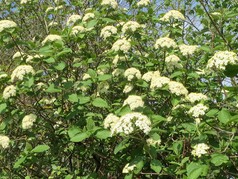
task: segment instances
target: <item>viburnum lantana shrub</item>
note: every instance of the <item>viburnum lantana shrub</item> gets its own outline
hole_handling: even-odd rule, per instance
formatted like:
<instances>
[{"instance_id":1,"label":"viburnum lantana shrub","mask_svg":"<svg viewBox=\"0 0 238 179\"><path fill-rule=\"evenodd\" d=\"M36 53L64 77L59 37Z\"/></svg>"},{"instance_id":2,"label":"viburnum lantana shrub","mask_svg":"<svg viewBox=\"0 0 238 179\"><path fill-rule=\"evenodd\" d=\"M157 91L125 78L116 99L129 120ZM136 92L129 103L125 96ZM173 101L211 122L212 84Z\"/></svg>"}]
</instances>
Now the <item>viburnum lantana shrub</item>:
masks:
<instances>
[{"instance_id":1,"label":"viburnum lantana shrub","mask_svg":"<svg viewBox=\"0 0 238 179\"><path fill-rule=\"evenodd\" d=\"M19 1L3 0L0 4L0 52L1 56L0 87L0 172L2 178L63 178L67 179L82 178L185 178L189 179L204 178L238 178L238 135L237 131L238 113L238 95L237 78L238 71L237 40L237 3L210 1L200 1L184 0L179 3L171 0L167 0L162 3L154 0L122 1L111 0L79 1L72 0L66 1L61 0L47 1L23 0Z\"/></svg>"}]
</instances>

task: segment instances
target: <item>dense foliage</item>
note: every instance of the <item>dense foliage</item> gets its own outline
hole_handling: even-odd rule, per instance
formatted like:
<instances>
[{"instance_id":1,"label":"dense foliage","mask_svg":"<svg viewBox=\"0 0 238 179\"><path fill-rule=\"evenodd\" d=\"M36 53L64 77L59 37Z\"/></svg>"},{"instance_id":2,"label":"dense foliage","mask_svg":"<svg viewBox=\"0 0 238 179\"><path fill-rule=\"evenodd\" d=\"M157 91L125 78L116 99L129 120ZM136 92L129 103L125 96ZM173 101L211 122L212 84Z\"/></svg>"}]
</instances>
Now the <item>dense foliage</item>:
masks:
<instances>
[{"instance_id":1,"label":"dense foliage","mask_svg":"<svg viewBox=\"0 0 238 179\"><path fill-rule=\"evenodd\" d=\"M127 0L123 1L109 0L54 0L23 0L19 1L4 0L0 2L0 89L0 174L1 178L136 178L181 178L185 179L208 178L238 178L238 133L237 129L238 119L238 59L237 55L238 49L237 33L238 5L237 1L215 0L182 0L178 1L168 0L161 1L151 0Z\"/></svg>"}]
</instances>

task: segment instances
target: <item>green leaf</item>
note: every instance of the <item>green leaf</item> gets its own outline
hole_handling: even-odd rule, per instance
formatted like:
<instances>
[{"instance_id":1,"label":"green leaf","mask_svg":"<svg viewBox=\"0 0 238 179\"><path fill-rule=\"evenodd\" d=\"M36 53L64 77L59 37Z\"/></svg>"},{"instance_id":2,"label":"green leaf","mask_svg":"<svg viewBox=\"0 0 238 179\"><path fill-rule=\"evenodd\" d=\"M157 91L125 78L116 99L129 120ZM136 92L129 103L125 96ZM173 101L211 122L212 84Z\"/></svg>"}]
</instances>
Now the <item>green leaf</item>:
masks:
<instances>
[{"instance_id":1,"label":"green leaf","mask_svg":"<svg viewBox=\"0 0 238 179\"><path fill-rule=\"evenodd\" d=\"M66 66L65 62L62 62L58 63L58 64L54 66L54 68L60 71L62 71Z\"/></svg>"},{"instance_id":2,"label":"green leaf","mask_svg":"<svg viewBox=\"0 0 238 179\"><path fill-rule=\"evenodd\" d=\"M61 89L57 88L56 88L54 84L50 84L48 88L47 87L46 92L50 93L54 93L61 92Z\"/></svg>"},{"instance_id":3,"label":"green leaf","mask_svg":"<svg viewBox=\"0 0 238 179\"><path fill-rule=\"evenodd\" d=\"M34 83L34 77L30 77L25 83L25 84L29 89Z\"/></svg>"},{"instance_id":4,"label":"green leaf","mask_svg":"<svg viewBox=\"0 0 238 179\"><path fill-rule=\"evenodd\" d=\"M238 65L232 65L228 64L226 67L225 72L224 70L224 74L228 77L233 77L237 75L238 73Z\"/></svg>"},{"instance_id":5,"label":"green leaf","mask_svg":"<svg viewBox=\"0 0 238 179\"><path fill-rule=\"evenodd\" d=\"M205 176L207 172L208 168L208 166L206 165L202 165L198 163L193 162L191 163L186 167L187 173L188 178L191 179L196 179L200 176Z\"/></svg>"},{"instance_id":6,"label":"green leaf","mask_svg":"<svg viewBox=\"0 0 238 179\"><path fill-rule=\"evenodd\" d=\"M72 94L68 96L68 100L72 103L77 103L78 102L78 98L77 94Z\"/></svg>"},{"instance_id":7,"label":"green leaf","mask_svg":"<svg viewBox=\"0 0 238 179\"><path fill-rule=\"evenodd\" d=\"M90 102L90 97L79 96L78 98L79 100L79 104L84 104Z\"/></svg>"},{"instance_id":8,"label":"green leaf","mask_svg":"<svg viewBox=\"0 0 238 179\"><path fill-rule=\"evenodd\" d=\"M108 108L109 107L107 102L101 98L95 98L92 103L93 105L93 106L101 108Z\"/></svg>"},{"instance_id":9,"label":"green leaf","mask_svg":"<svg viewBox=\"0 0 238 179\"><path fill-rule=\"evenodd\" d=\"M128 147L129 146L128 139L126 139L124 140L116 146L114 150L114 154L116 154L120 151Z\"/></svg>"},{"instance_id":10,"label":"green leaf","mask_svg":"<svg viewBox=\"0 0 238 179\"><path fill-rule=\"evenodd\" d=\"M20 158L15 162L15 163L13 167L15 169L19 168L24 161L25 161L27 157L25 156Z\"/></svg>"},{"instance_id":11,"label":"green leaf","mask_svg":"<svg viewBox=\"0 0 238 179\"><path fill-rule=\"evenodd\" d=\"M1 105L0 103L0 114L4 113L7 107L7 104L6 103L2 103Z\"/></svg>"},{"instance_id":12,"label":"green leaf","mask_svg":"<svg viewBox=\"0 0 238 179\"><path fill-rule=\"evenodd\" d=\"M36 146L35 148L33 148L31 152L34 153L39 153L44 152L50 149L51 148L47 145L40 145Z\"/></svg>"},{"instance_id":13,"label":"green leaf","mask_svg":"<svg viewBox=\"0 0 238 179\"><path fill-rule=\"evenodd\" d=\"M72 142L80 142L90 137L91 134L88 132L81 132L83 133L79 133L74 136L69 140Z\"/></svg>"},{"instance_id":14,"label":"green leaf","mask_svg":"<svg viewBox=\"0 0 238 179\"><path fill-rule=\"evenodd\" d=\"M72 138L77 134L82 132L83 131L79 128L75 126L71 127L68 131L68 134L70 138Z\"/></svg>"},{"instance_id":15,"label":"green leaf","mask_svg":"<svg viewBox=\"0 0 238 179\"><path fill-rule=\"evenodd\" d=\"M212 162L215 166L219 166L223 164L223 163L227 163L229 160L228 156L222 154L216 153L217 154L212 154L211 156L212 160L211 158L211 164Z\"/></svg>"},{"instance_id":16,"label":"green leaf","mask_svg":"<svg viewBox=\"0 0 238 179\"><path fill-rule=\"evenodd\" d=\"M173 145L173 150L176 155L179 155L181 153L183 146L183 142L181 141L176 141L178 142L174 142Z\"/></svg>"},{"instance_id":17,"label":"green leaf","mask_svg":"<svg viewBox=\"0 0 238 179\"><path fill-rule=\"evenodd\" d=\"M47 59L42 60L48 63L54 63L55 61L55 59L51 57Z\"/></svg>"},{"instance_id":18,"label":"green leaf","mask_svg":"<svg viewBox=\"0 0 238 179\"><path fill-rule=\"evenodd\" d=\"M108 130L100 130L98 131L97 131L95 136L100 139L106 139L110 137L111 137L111 132Z\"/></svg>"},{"instance_id":19,"label":"green leaf","mask_svg":"<svg viewBox=\"0 0 238 179\"><path fill-rule=\"evenodd\" d=\"M137 174L141 171L144 165L144 161L142 156L137 156L130 164L134 165L135 163L136 167L134 170L134 173Z\"/></svg>"},{"instance_id":20,"label":"green leaf","mask_svg":"<svg viewBox=\"0 0 238 179\"><path fill-rule=\"evenodd\" d=\"M128 174L123 178L126 179L132 179L133 178L133 174Z\"/></svg>"},{"instance_id":21,"label":"green leaf","mask_svg":"<svg viewBox=\"0 0 238 179\"><path fill-rule=\"evenodd\" d=\"M206 116L210 117L214 117L219 111L218 109L212 109L206 113Z\"/></svg>"},{"instance_id":22,"label":"green leaf","mask_svg":"<svg viewBox=\"0 0 238 179\"><path fill-rule=\"evenodd\" d=\"M92 77L91 78L95 79L97 77L97 73L92 69L88 69L87 74L88 74Z\"/></svg>"},{"instance_id":23,"label":"green leaf","mask_svg":"<svg viewBox=\"0 0 238 179\"><path fill-rule=\"evenodd\" d=\"M105 81L111 78L113 76L109 74L106 74L98 76L98 80L101 81Z\"/></svg>"},{"instance_id":24,"label":"green leaf","mask_svg":"<svg viewBox=\"0 0 238 179\"><path fill-rule=\"evenodd\" d=\"M98 22L98 21L94 19L94 20L89 21L87 24L86 28L91 28L95 26Z\"/></svg>"},{"instance_id":25,"label":"green leaf","mask_svg":"<svg viewBox=\"0 0 238 179\"><path fill-rule=\"evenodd\" d=\"M231 114L230 113L227 109L223 108L218 114L218 118L221 123L226 124L228 121L229 123L230 117L231 119Z\"/></svg>"},{"instance_id":26,"label":"green leaf","mask_svg":"<svg viewBox=\"0 0 238 179\"><path fill-rule=\"evenodd\" d=\"M63 50L56 55L56 57L59 57L68 53L72 53L72 50L69 48L64 48Z\"/></svg>"},{"instance_id":27,"label":"green leaf","mask_svg":"<svg viewBox=\"0 0 238 179\"><path fill-rule=\"evenodd\" d=\"M156 173L160 173L162 169L162 165L160 161L158 160L152 160L150 163L150 165L151 169L155 171Z\"/></svg>"}]
</instances>

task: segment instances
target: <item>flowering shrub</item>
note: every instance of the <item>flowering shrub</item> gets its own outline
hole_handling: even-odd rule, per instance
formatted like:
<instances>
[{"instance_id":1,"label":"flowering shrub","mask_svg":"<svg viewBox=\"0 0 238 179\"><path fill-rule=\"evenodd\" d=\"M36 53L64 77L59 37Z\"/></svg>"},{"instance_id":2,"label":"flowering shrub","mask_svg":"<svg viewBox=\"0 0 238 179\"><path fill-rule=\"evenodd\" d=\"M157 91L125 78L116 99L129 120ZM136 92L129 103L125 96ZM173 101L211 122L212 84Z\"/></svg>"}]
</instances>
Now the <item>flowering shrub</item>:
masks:
<instances>
[{"instance_id":1,"label":"flowering shrub","mask_svg":"<svg viewBox=\"0 0 238 179\"><path fill-rule=\"evenodd\" d=\"M238 140L237 130L238 118L238 107L237 76L238 72L237 41L237 4L232 1L186 1L121 0L80 1L72 0L37 1L23 0L19 1L3 0L0 4L1 19L0 24L0 136L0 178L64 178L68 179L91 178L185 178L189 179L206 178L237 178Z\"/></svg>"}]
</instances>

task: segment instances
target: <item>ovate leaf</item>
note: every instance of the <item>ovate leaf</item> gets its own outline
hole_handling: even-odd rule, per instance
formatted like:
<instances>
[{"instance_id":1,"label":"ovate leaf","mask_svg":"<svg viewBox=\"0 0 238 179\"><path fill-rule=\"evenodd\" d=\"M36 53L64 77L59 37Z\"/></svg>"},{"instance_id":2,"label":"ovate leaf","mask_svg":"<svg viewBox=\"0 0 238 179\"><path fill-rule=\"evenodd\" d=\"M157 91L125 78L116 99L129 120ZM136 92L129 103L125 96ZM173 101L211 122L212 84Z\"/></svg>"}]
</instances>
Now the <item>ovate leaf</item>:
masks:
<instances>
[{"instance_id":1,"label":"ovate leaf","mask_svg":"<svg viewBox=\"0 0 238 179\"><path fill-rule=\"evenodd\" d=\"M36 146L35 148L33 148L31 152L34 153L39 153L44 152L50 149L51 148L47 145L40 145Z\"/></svg>"},{"instance_id":2,"label":"ovate leaf","mask_svg":"<svg viewBox=\"0 0 238 179\"><path fill-rule=\"evenodd\" d=\"M95 98L92 103L93 105L93 106L101 108L108 108L109 107L107 102L101 98Z\"/></svg>"},{"instance_id":3,"label":"ovate leaf","mask_svg":"<svg viewBox=\"0 0 238 179\"><path fill-rule=\"evenodd\" d=\"M228 156L222 154L216 153L217 154L212 154L211 157L212 157L211 161L215 166L219 166L223 164L223 163L227 163L229 160Z\"/></svg>"},{"instance_id":4,"label":"ovate leaf","mask_svg":"<svg viewBox=\"0 0 238 179\"><path fill-rule=\"evenodd\" d=\"M155 171L156 173L160 173L162 169L162 165L160 161L158 160L152 160L150 163L150 165L151 169Z\"/></svg>"}]
</instances>

